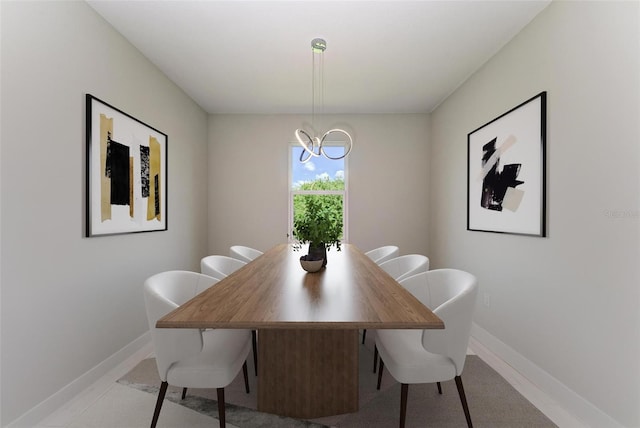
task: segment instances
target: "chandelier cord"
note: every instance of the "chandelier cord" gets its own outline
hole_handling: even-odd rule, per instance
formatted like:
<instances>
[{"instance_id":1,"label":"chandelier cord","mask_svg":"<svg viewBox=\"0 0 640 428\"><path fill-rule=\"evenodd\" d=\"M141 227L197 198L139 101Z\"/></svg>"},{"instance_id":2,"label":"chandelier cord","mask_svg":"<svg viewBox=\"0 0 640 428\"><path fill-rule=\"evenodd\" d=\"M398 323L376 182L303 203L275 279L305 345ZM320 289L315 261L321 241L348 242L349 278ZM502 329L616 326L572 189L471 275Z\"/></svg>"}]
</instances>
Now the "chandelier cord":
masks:
<instances>
[{"instance_id":1,"label":"chandelier cord","mask_svg":"<svg viewBox=\"0 0 640 428\"><path fill-rule=\"evenodd\" d=\"M312 91L312 131L314 134L318 131L315 130L319 128L316 127L316 114L315 110L316 104L316 90L317 92L316 83L316 52L313 48L311 52L312 54L312 83L311 87Z\"/></svg>"},{"instance_id":2,"label":"chandelier cord","mask_svg":"<svg viewBox=\"0 0 640 428\"><path fill-rule=\"evenodd\" d=\"M317 137L318 130L322 127L322 118L324 114L324 51L319 49L312 49L312 97L312 125L314 136Z\"/></svg>"},{"instance_id":3,"label":"chandelier cord","mask_svg":"<svg viewBox=\"0 0 640 428\"><path fill-rule=\"evenodd\" d=\"M318 54L319 56L319 71L318 69L319 77L319 95L320 117L318 121L318 129L321 129L322 127L325 112L324 109L324 50Z\"/></svg>"}]
</instances>

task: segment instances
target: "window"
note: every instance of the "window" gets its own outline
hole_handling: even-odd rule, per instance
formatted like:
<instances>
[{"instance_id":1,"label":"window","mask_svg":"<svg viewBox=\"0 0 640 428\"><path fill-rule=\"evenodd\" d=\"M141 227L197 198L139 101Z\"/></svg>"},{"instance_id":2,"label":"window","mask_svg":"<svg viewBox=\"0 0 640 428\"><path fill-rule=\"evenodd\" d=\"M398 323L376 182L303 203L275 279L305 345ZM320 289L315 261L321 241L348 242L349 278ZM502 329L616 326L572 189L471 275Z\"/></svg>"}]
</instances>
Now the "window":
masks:
<instances>
[{"instance_id":1,"label":"window","mask_svg":"<svg viewBox=\"0 0 640 428\"><path fill-rule=\"evenodd\" d=\"M310 198L314 199L315 203L320 203L329 209L334 210L342 226L342 236L341 241L347 242L347 190L346 159L332 160L323 156L313 157L306 163L300 163L300 158L303 148L297 144L292 144L290 148L289 171L290 180L289 185L290 192L289 203L289 233L293 230L294 219L304 215L305 208ZM343 145L324 145L324 150L330 157L337 157L342 155L345 149Z\"/></svg>"}]
</instances>

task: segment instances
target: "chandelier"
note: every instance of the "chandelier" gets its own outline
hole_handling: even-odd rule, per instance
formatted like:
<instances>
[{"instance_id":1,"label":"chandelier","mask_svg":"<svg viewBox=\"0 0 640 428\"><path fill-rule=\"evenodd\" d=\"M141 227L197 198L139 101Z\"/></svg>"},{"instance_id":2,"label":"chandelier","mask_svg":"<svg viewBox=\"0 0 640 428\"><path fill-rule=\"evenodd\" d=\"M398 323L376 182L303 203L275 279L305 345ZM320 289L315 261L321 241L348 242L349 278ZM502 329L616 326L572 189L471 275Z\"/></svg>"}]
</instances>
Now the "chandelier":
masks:
<instances>
[{"instance_id":1,"label":"chandelier","mask_svg":"<svg viewBox=\"0 0 640 428\"><path fill-rule=\"evenodd\" d=\"M295 136L297 141L303 148L299 161L306 164L312 157L318 157L322 155L329 159L334 160L342 159L350 153L353 144L353 140L350 134L345 130L336 128L328 130L320 137L316 130L316 100L318 97L321 110L319 114L323 114L324 104L324 59L323 55L327 45L324 39L316 38L311 41L312 53L312 135L300 128L295 130ZM332 157L325 152L323 144L329 141L331 134L335 135L342 134L346 139L345 150L343 156Z\"/></svg>"}]
</instances>

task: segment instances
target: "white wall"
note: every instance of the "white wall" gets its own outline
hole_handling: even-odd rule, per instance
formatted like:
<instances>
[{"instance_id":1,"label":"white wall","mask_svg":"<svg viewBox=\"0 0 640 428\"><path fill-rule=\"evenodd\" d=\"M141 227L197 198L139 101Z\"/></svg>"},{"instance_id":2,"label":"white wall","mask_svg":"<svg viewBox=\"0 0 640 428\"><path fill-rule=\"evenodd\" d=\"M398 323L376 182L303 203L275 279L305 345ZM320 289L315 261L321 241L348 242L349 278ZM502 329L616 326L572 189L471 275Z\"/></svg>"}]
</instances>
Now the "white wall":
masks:
<instances>
[{"instance_id":1,"label":"white wall","mask_svg":"<svg viewBox=\"0 0 640 428\"><path fill-rule=\"evenodd\" d=\"M1 226L2 304L1 308L2 390L2 426L17 418L148 331L142 295L142 280L158 271L176 268L197 269L199 259L206 252L207 144L207 115L103 20L85 2L2 2L1 41L1 115ZM85 93L90 93L168 134L168 231L84 239L85 191Z\"/></svg>"},{"instance_id":2,"label":"white wall","mask_svg":"<svg viewBox=\"0 0 640 428\"><path fill-rule=\"evenodd\" d=\"M639 198L640 192L640 23L638 2L554 2L432 114L431 121L431 253L435 267L449 266L467 269L479 276L480 296L475 319L478 325L605 413L594 426L616 425L607 415L626 427L640 427L640 222ZM466 231L466 134L543 90L548 91L547 169L548 173L548 238L537 238ZM490 307L482 305L484 294L490 295Z\"/></svg>"},{"instance_id":3,"label":"white wall","mask_svg":"<svg viewBox=\"0 0 640 428\"><path fill-rule=\"evenodd\" d=\"M247 245L264 250L287 239L288 159L289 143L294 140L294 130L310 118L303 115L212 115L209 122L209 175L211 184L209 190L209 249L211 253L226 254L231 244ZM428 172L428 116L420 114L408 115L350 115L327 118L323 123L347 127L354 137L353 152L348 156L349 190L349 240L365 251L386 244L397 244L403 254L414 252L427 254Z\"/></svg>"}]
</instances>

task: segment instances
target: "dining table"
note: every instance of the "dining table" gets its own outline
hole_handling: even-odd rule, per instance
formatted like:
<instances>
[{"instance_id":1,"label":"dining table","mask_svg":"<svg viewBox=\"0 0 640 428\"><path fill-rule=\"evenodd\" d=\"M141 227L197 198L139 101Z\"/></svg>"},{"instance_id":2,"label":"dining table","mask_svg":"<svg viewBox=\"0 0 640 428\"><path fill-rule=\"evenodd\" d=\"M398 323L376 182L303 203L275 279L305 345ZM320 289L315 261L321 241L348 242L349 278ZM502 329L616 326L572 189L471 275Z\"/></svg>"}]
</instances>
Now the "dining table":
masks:
<instances>
[{"instance_id":1,"label":"dining table","mask_svg":"<svg viewBox=\"0 0 640 428\"><path fill-rule=\"evenodd\" d=\"M444 322L354 245L342 243L340 248L329 248L326 267L315 273L304 272L300 264L301 251L291 244L283 243L274 247L158 320L156 328L216 328L257 330L258 344L258 388L257 407L259 411L297 418L310 419L358 411L358 377L359 329L444 329Z\"/></svg>"}]
</instances>

